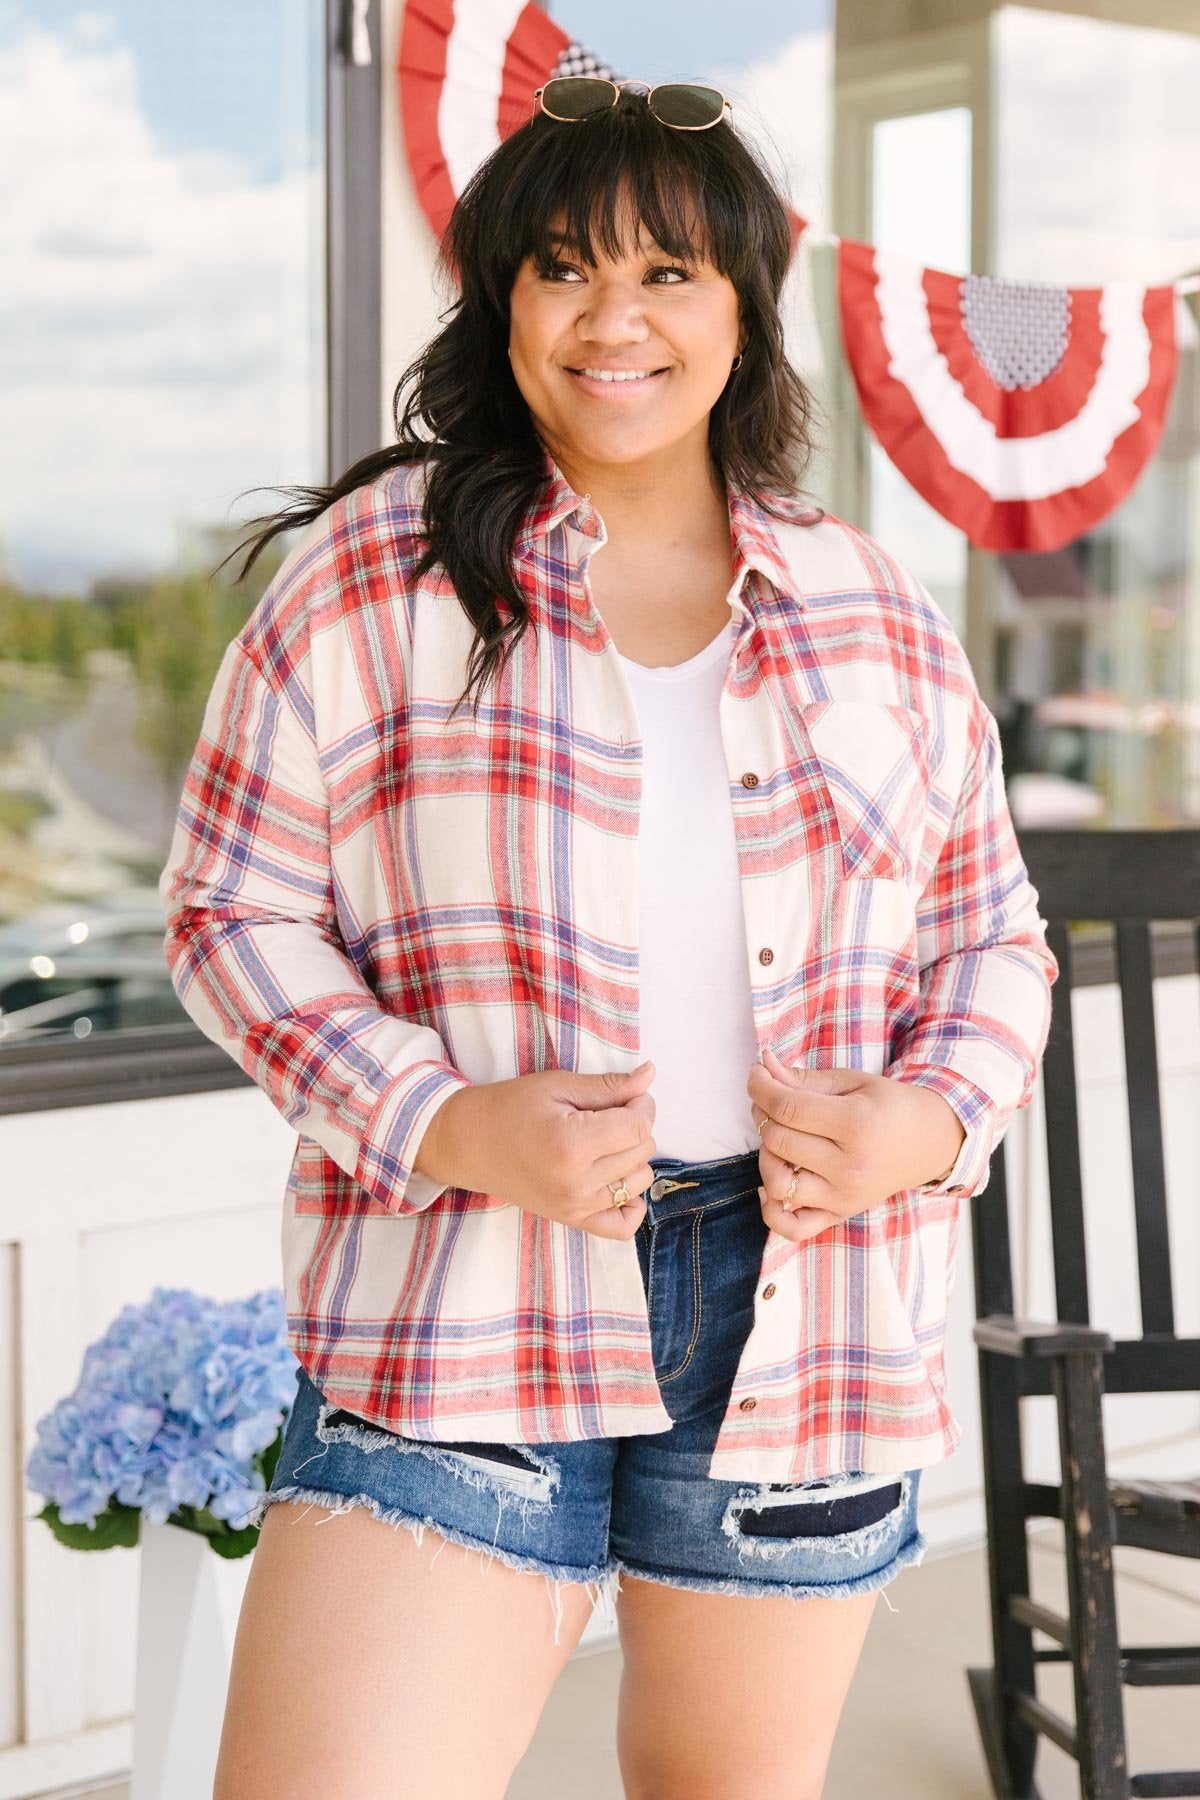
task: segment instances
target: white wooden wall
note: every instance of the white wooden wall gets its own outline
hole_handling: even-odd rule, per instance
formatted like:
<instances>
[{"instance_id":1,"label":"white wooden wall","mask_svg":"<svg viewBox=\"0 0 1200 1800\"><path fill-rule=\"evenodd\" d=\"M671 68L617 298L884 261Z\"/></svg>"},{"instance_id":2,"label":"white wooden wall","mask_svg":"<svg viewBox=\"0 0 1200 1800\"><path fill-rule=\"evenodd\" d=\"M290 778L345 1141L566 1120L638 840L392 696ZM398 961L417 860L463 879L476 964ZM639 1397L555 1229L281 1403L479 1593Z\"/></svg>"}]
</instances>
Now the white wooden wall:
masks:
<instances>
[{"instance_id":1,"label":"white wooden wall","mask_svg":"<svg viewBox=\"0 0 1200 1800\"><path fill-rule=\"evenodd\" d=\"M145 1299L157 1282L231 1298L280 1281L279 1225L293 1134L257 1088L0 1118L0 1568L0 1800L13 1800L129 1767L138 1551L81 1554L65 1550L34 1517L42 1501L23 1489L21 1473L38 1421L78 1379L82 1352L126 1303ZM1076 998L1095 1318L1117 1331L1137 1329L1118 1002L1114 990L1096 989ZM1193 978L1161 982L1158 991L1179 1330L1200 1333L1200 1211L1194 1201L1200 1154L1200 990ZM922 1524L937 1548L982 1537L969 1227L965 1218L947 1356L951 1398L967 1434L955 1458L925 1473ZM1160 1396L1106 1400L1115 1466L1167 1473L1192 1472L1200 1462L1200 1401ZM1027 1135L1032 1177L1013 1199L1027 1313L1052 1317L1037 1110ZM1056 1456L1050 1401L1030 1401L1029 1458L1034 1474L1052 1477Z\"/></svg>"},{"instance_id":2,"label":"white wooden wall","mask_svg":"<svg viewBox=\"0 0 1200 1800\"><path fill-rule=\"evenodd\" d=\"M35 1516L43 1501L23 1488L22 1471L40 1418L77 1384L83 1352L126 1303L144 1300L158 1282L230 1298L279 1283L280 1200L295 1136L257 1088L99 1106L0 1119L0 1365L6 1374L0 1401L0 1800L14 1799L130 1766L134 1639L139 1551L86 1554L65 1550Z\"/></svg>"}]
</instances>

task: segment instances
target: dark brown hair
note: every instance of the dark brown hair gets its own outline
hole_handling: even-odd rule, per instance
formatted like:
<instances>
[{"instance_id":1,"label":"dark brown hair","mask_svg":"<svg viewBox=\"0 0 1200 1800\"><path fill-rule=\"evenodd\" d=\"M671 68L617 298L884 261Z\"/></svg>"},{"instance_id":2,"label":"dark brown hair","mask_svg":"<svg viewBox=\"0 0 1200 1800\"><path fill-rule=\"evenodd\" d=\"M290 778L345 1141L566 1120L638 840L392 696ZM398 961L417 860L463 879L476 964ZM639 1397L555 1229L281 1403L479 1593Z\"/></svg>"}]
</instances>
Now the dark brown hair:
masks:
<instances>
[{"instance_id":1,"label":"dark brown hair","mask_svg":"<svg viewBox=\"0 0 1200 1800\"><path fill-rule=\"evenodd\" d=\"M392 398L397 441L360 459L330 486L292 487L295 505L248 522L265 528L236 547L253 546L237 578L241 580L272 536L307 525L336 500L403 463L426 463L425 546L415 570L419 577L440 562L475 630L463 698L486 683L530 618L511 568L512 542L544 479L544 451L508 361L509 305L514 279L527 255L540 267L554 259L551 230L564 228L592 267L597 244L613 258L621 254L626 194L633 200L633 219L669 257L686 264L706 254L738 291L745 355L709 415L709 453L719 480L752 491L770 511L772 494L795 496L812 457L813 400L787 359L779 304L791 256L790 216L760 156L727 121L697 133L671 129L654 120L642 96L625 91L614 109L579 123L560 123L539 112L484 160L457 200L440 250L439 268L458 288L438 331L404 372Z\"/></svg>"}]
</instances>

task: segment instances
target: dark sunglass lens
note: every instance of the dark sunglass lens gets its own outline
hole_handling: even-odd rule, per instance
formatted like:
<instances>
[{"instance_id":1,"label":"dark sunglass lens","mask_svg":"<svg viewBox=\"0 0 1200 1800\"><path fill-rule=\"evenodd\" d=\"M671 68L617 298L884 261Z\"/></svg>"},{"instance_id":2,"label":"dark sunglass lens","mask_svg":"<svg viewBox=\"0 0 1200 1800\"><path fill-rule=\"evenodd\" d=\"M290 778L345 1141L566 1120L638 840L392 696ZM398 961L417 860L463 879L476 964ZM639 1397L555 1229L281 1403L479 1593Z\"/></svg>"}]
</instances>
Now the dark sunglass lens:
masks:
<instances>
[{"instance_id":1,"label":"dark sunglass lens","mask_svg":"<svg viewBox=\"0 0 1200 1800\"><path fill-rule=\"evenodd\" d=\"M550 80L543 89L542 102L544 109L557 118L564 120L578 120L612 107L614 99L614 89L611 83L601 78L579 77L567 77Z\"/></svg>"},{"instance_id":2,"label":"dark sunglass lens","mask_svg":"<svg viewBox=\"0 0 1200 1800\"><path fill-rule=\"evenodd\" d=\"M664 124L676 127L696 127L714 124L721 116L724 109L724 98L716 88L699 85L670 83L655 88L650 98L650 110Z\"/></svg>"}]
</instances>

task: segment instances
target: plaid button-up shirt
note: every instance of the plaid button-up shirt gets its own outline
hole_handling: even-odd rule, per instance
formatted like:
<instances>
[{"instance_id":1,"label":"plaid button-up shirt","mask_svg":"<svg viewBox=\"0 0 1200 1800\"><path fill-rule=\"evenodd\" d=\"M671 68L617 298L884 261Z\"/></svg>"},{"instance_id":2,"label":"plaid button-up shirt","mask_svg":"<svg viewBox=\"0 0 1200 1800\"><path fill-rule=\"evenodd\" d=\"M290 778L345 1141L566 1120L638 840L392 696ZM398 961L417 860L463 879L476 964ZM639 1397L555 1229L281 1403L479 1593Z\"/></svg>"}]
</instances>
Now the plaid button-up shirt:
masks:
<instances>
[{"instance_id":1,"label":"plaid button-up shirt","mask_svg":"<svg viewBox=\"0 0 1200 1800\"><path fill-rule=\"evenodd\" d=\"M533 622L475 715L459 698L473 632L441 567L418 581L423 471L400 467L334 503L303 533L222 659L184 786L160 891L168 913L165 950L178 998L202 1030L234 1056L299 1134L284 1199L282 1251L290 1346L332 1403L414 1439L537 1442L667 1430L635 1242L603 1238L413 1171L420 1138L438 1106L456 1089L555 1067L598 1074L640 1062L635 872L643 743L630 687L586 580L586 558L605 543L604 522L547 455L545 484L512 549ZM966 1127L962 1152L943 1183L899 1194L801 1244L767 1236L757 1306L707 1473L721 1479L798 1482L841 1470L898 1471L942 1460L960 1437L944 1393L943 1340L960 1202L985 1184L990 1150L1036 1080L1055 969L1006 810L996 732L956 636L921 584L862 530L789 500L782 523L736 489L729 495L735 632L719 707L746 927L746 963L758 1039L789 1065L857 1067L934 1087Z\"/></svg>"}]
</instances>

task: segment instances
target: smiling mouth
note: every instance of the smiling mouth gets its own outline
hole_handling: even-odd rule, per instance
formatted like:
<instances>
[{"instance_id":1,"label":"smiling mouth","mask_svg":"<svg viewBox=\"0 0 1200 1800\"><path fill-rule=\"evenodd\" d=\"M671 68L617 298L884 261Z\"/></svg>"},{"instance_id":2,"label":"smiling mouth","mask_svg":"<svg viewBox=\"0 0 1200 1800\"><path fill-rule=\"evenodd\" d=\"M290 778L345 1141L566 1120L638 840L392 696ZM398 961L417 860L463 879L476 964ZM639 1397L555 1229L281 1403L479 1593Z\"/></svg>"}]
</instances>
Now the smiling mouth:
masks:
<instances>
[{"instance_id":1,"label":"smiling mouth","mask_svg":"<svg viewBox=\"0 0 1200 1800\"><path fill-rule=\"evenodd\" d=\"M607 385L633 386L642 385L667 371L666 367L650 370L610 370L568 366L566 372L574 376L601 382Z\"/></svg>"}]
</instances>

